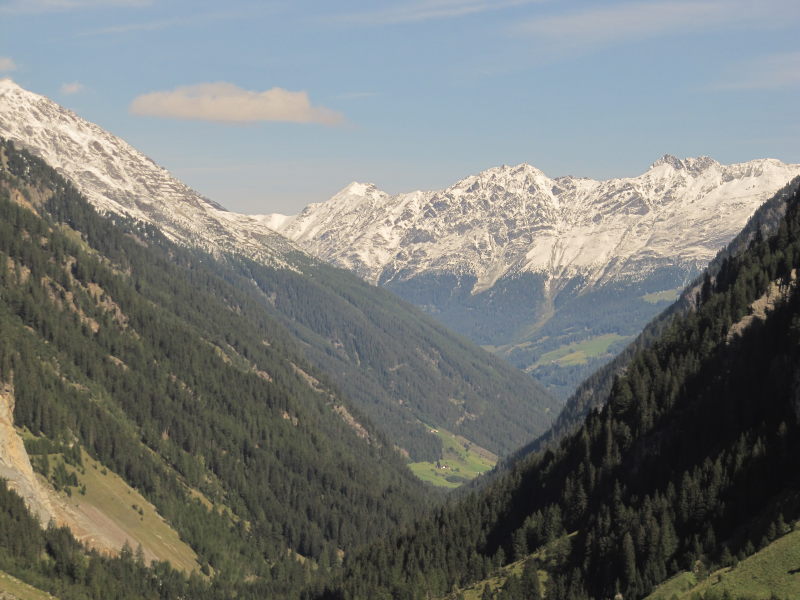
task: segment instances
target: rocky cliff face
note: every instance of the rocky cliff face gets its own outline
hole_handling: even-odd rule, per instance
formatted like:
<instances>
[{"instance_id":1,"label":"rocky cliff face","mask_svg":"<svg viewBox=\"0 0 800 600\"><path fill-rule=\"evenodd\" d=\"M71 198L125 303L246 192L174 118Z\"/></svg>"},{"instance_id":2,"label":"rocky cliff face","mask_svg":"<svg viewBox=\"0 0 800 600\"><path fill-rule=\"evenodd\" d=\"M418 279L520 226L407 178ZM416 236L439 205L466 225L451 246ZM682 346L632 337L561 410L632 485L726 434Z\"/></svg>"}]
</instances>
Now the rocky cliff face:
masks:
<instances>
[{"instance_id":1,"label":"rocky cliff face","mask_svg":"<svg viewBox=\"0 0 800 600\"><path fill-rule=\"evenodd\" d=\"M1 384L0 389L0 477L6 480L10 488L16 491L25 501L31 513L37 516L42 524L46 525L51 520L57 520L58 515L51 498L52 491L37 478L33 470L22 440L15 429L13 423L14 396L12 384Z\"/></svg>"}]
</instances>

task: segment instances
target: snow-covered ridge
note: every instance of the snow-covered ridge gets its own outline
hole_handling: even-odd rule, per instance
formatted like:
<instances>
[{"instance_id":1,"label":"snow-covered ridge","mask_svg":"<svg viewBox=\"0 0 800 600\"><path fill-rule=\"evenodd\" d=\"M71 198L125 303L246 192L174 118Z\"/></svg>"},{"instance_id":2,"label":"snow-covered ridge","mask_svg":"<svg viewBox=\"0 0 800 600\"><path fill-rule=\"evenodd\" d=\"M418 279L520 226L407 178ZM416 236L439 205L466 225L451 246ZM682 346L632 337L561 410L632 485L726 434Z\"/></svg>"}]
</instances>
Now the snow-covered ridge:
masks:
<instances>
[{"instance_id":1,"label":"snow-covered ridge","mask_svg":"<svg viewBox=\"0 0 800 600\"><path fill-rule=\"evenodd\" d=\"M11 140L40 157L73 183L99 211L127 215L156 225L171 239L182 244L201 247L212 252L237 251L276 266L287 266L287 254L297 251L294 245L268 227L261 219L231 212L191 189L126 142L45 97L25 90L9 79L0 79L0 136Z\"/></svg>"},{"instance_id":2,"label":"snow-covered ridge","mask_svg":"<svg viewBox=\"0 0 800 600\"><path fill-rule=\"evenodd\" d=\"M275 230L320 258L351 269L373 283L404 280L426 272L447 272L476 277L475 294L491 287L500 278L524 272L543 273L554 282L580 275L590 285L618 279L643 279L656 267L667 265L694 268L704 265L736 234L757 207L794 176L800 175L800 165L787 165L771 158L725 166L708 157L679 159L667 154L638 177L600 181L572 176L552 178L529 164L496 167L466 178L445 189L390 195L370 184L353 182L326 202L309 205L297 216L272 215L252 216L230 212L186 186L126 142L42 96L24 90L9 79L0 79L0 136L10 139L41 157L72 181L100 211L129 215L154 224L175 241L216 252L237 251L274 265L286 266L297 247Z\"/></svg>"},{"instance_id":3,"label":"snow-covered ridge","mask_svg":"<svg viewBox=\"0 0 800 600\"><path fill-rule=\"evenodd\" d=\"M708 157L678 159L666 154L640 176L602 181L570 176L551 178L529 164L495 167L464 179L443 190L388 195L370 184L352 183L326 202L309 205L297 216L269 215L261 219L318 257L353 270L371 282L405 280L426 272L443 272L475 276L474 294L492 287L499 278L525 272L544 273L552 282L582 276L588 286L621 279L640 280L660 266L676 266L690 270L703 267L741 228L758 206L799 173L800 167L767 158L739 164L723 165Z\"/></svg>"}]
</instances>

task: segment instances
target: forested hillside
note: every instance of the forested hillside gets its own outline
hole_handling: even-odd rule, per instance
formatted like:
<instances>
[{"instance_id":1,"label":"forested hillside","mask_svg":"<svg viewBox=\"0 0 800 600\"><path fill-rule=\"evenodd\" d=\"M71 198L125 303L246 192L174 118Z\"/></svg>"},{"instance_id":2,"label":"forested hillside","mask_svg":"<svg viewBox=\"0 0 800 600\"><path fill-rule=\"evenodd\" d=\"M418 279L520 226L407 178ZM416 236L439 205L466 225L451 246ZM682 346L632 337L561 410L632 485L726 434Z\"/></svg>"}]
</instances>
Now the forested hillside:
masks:
<instances>
[{"instance_id":1,"label":"forested hillside","mask_svg":"<svg viewBox=\"0 0 800 600\"><path fill-rule=\"evenodd\" d=\"M307 584L313 570L323 576L338 563L341 553L384 534L410 518L430 494L411 474L391 440L369 422L304 355L293 334L264 312L262 293L256 286L237 286L229 271L206 255L169 244L154 228L119 219L100 218L73 188L40 161L6 143L0 147L0 383L13 393L15 424L33 436L28 447L42 455L62 454L59 472L38 459L33 462L60 490L81 494L82 478L67 476L64 463L80 466L80 448L142 493L197 554L202 571L213 576L222 598L240 594L294 596ZM27 536L13 543L27 545L25 569L61 568L59 544L71 545L68 533L48 532L47 537ZM83 586L88 559L58 575ZM5 556L16 569L23 569L19 552L7 544ZM39 564L43 542L48 554Z\"/></svg>"},{"instance_id":2,"label":"forested hillside","mask_svg":"<svg viewBox=\"0 0 800 600\"><path fill-rule=\"evenodd\" d=\"M382 429L416 461L441 459L441 442L423 424L448 429L495 453L505 455L537 435L545 432L562 405L527 375L447 329L390 292L368 284L349 272L312 260L295 257L303 275L288 269L274 269L239 256L228 256L232 273L243 276L238 285L256 284L263 294L263 308L303 344L305 356L353 401L357 407Z\"/></svg>"},{"instance_id":3,"label":"forested hillside","mask_svg":"<svg viewBox=\"0 0 800 600\"><path fill-rule=\"evenodd\" d=\"M542 591L547 600L645 596L669 576L689 570L699 576L742 559L784 534L800 515L800 403L795 392L800 378L800 198L794 185L778 200L788 207L769 237L761 222L698 283L686 309L662 318L612 381L606 401L557 444L520 458L485 488L455 499L426 516L419 507L437 505L437 497L409 472L394 440L364 412L371 388L355 403L338 378L356 377L356 364L377 381L403 369L391 361L408 359L408 339L431 341L411 347L424 363L446 374L439 395L459 384L472 391L489 388L503 368L480 362L469 343L447 360L430 348L453 345L448 333L422 324L406 338L387 339L408 324L414 309L359 292L361 281L309 262L306 278L229 255L224 262L168 242L155 228L118 217L100 218L72 187L41 162L5 143L0 153L0 388L14 400L14 420L39 473L64 496L85 494L87 455L134 487L197 554L197 572L188 576L161 562L148 565L143 552L126 546L118 557L108 557L79 544L65 527L39 529L17 495L0 485L0 569L62 598L442 598L494 575L496 584L482 589L484 598L528 598ZM411 397L439 384L431 373L415 380L412 362L407 375L393 382ZM384 322L383 337L362 337ZM325 344L342 351L324 354Z\"/></svg>"},{"instance_id":4,"label":"forested hillside","mask_svg":"<svg viewBox=\"0 0 800 600\"><path fill-rule=\"evenodd\" d=\"M671 574L692 569L700 574L745 557L787 531L800 514L800 403L796 392L800 376L800 293L796 282L800 256L800 199L796 187L787 199L787 214L769 239L757 232L745 252L723 258L713 276L704 277L689 311L675 314L652 343L634 354L623 373L614 378L607 404L589 414L579 429L552 448L529 456L487 488L442 509L404 534L348 558L345 578L328 595L350 598L422 598L450 594L533 552L540 563L504 591L485 590L484 598L526 598L534 594L541 568L546 572L544 587L547 600L624 597L640 599Z\"/></svg>"},{"instance_id":5,"label":"forested hillside","mask_svg":"<svg viewBox=\"0 0 800 600\"><path fill-rule=\"evenodd\" d=\"M684 313L694 307L696 294L703 284L702 275L683 291L677 301L649 323L633 342L607 365L599 369L584 380L568 400L551 427L546 433L514 453L508 462L512 462L559 440L579 427L590 411L601 406L607 400L615 376L621 373L636 353L650 347L661 336L676 314ZM744 251L757 235L769 236L775 233L784 217L788 200L794 197L800 187L800 178L795 178L780 190L756 211L739 234L717 256L710 264L707 270L712 276L718 272L726 258L733 257Z\"/></svg>"}]
</instances>

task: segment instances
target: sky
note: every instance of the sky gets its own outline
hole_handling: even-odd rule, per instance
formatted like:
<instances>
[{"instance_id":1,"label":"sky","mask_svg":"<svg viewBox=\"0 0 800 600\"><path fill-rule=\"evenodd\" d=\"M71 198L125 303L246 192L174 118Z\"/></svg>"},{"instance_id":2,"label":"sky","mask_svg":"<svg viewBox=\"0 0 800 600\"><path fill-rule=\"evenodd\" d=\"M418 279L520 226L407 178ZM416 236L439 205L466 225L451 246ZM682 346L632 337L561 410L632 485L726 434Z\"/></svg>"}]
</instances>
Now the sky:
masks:
<instances>
[{"instance_id":1,"label":"sky","mask_svg":"<svg viewBox=\"0 0 800 600\"><path fill-rule=\"evenodd\" d=\"M800 2L796 0L400 0L396 1L108 0L0 0L0 76L47 96L123 138L197 190L230 209L248 213L295 213L308 203L324 201L353 180L371 182L390 193L443 188L464 177L497 165L528 162L551 176L571 175L601 178L636 176L662 155L709 156L726 163L769 157L800 164Z\"/></svg>"}]
</instances>

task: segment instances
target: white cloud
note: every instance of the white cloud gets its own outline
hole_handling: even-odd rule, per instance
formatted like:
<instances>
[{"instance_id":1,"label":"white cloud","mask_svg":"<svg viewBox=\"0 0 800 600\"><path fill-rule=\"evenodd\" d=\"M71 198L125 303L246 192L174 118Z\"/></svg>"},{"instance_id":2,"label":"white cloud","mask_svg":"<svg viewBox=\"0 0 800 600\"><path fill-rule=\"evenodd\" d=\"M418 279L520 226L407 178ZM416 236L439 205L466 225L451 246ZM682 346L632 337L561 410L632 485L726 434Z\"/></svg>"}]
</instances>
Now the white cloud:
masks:
<instances>
[{"instance_id":1,"label":"white cloud","mask_svg":"<svg viewBox=\"0 0 800 600\"><path fill-rule=\"evenodd\" d=\"M377 25L407 23L460 17L473 14L499 10L521 5L529 4L547 0L419 0L403 3L381 10L349 14L340 16L335 20L356 24Z\"/></svg>"},{"instance_id":2,"label":"white cloud","mask_svg":"<svg viewBox=\"0 0 800 600\"><path fill-rule=\"evenodd\" d=\"M12 58L5 57L0 57L0 72L7 72L16 70L16 65Z\"/></svg>"},{"instance_id":3,"label":"white cloud","mask_svg":"<svg viewBox=\"0 0 800 600\"><path fill-rule=\"evenodd\" d=\"M343 116L339 113L324 107L312 106L306 92L302 91L295 92L276 87L262 92L244 90L230 83L218 82L179 87L173 90L148 93L135 98L130 106L131 113L140 115L223 122L235 122L278 121L334 125L343 122Z\"/></svg>"},{"instance_id":4,"label":"white cloud","mask_svg":"<svg viewBox=\"0 0 800 600\"><path fill-rule=\"evenodd\" d=\"M800 52L788 52L761 57L738 64L727 75L710 87L715 90L746 90L777 89L800 86Z\"/></svg>"},{"instance_id":5,"label":"white cloud","mask_svg":"<svg viewBox=\"0 0 800 600\"><path fill-rule=\"evenodd\" d=\"M71 95L76 94L84 90L84 85L78 82L72 82L68 83L61 84L60 90L62 94Z\"/></svg>"},{"instance_id":6,"label":"white cloud","mask_svg":"<svg viewBox=\"0 0 800 600\"><path fill-rule=\"evenodd\" d=\"M690 33L735 27L785 26L790 21L800 16L800 4L795 0L761 0L757 3L750 0L659 0L651 2L629 2L565 14L539 17L520 23L515 30L534 36L559 48L583 48L613 44L665 35Z\"/></svg>"}]
</instances>

